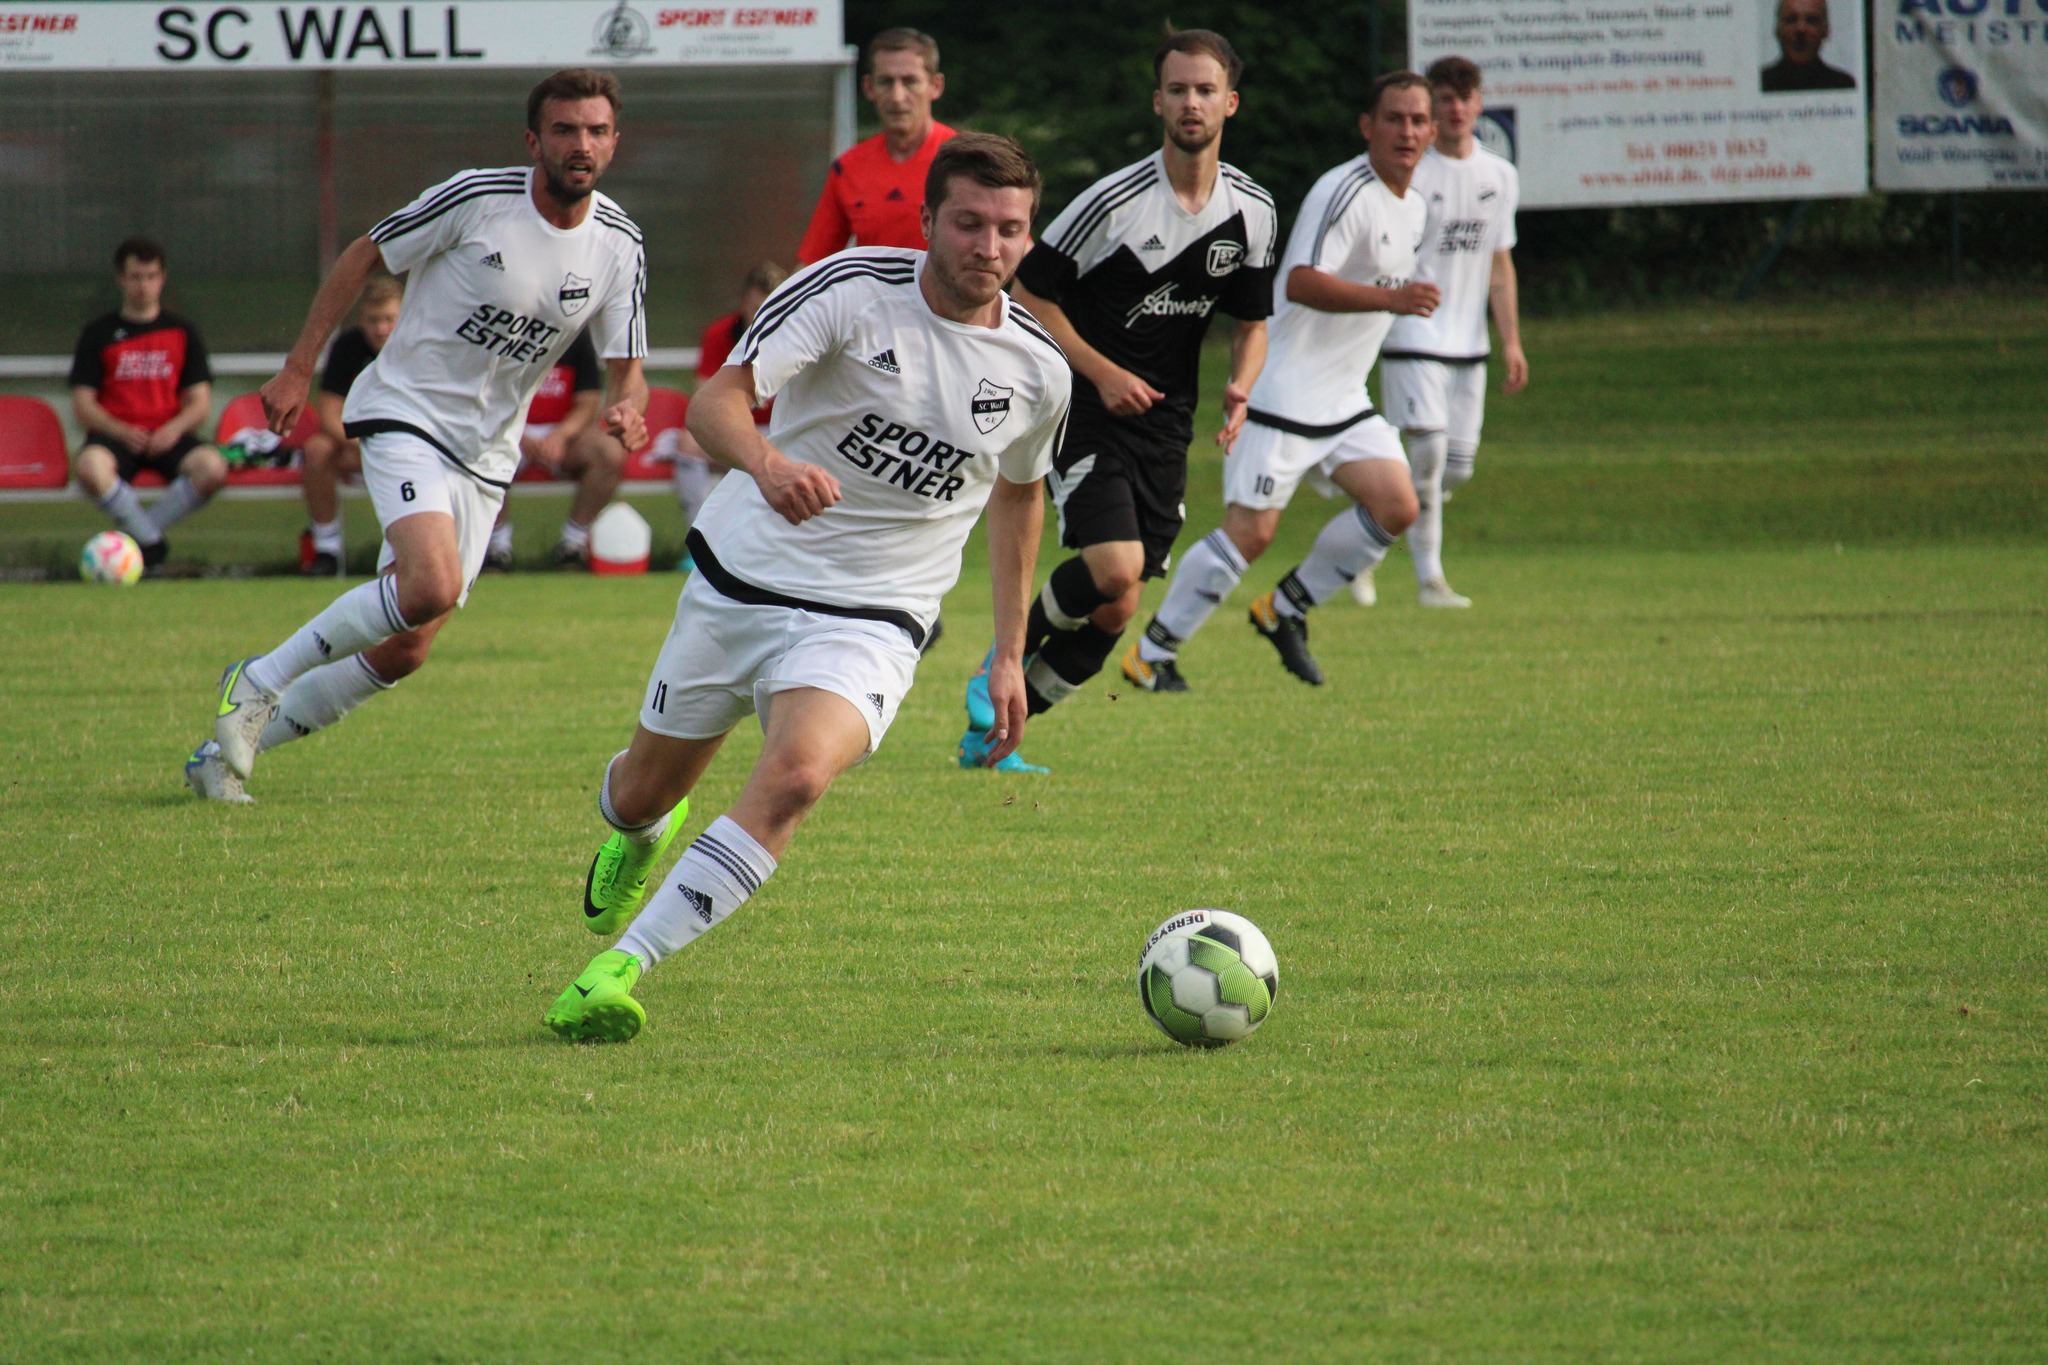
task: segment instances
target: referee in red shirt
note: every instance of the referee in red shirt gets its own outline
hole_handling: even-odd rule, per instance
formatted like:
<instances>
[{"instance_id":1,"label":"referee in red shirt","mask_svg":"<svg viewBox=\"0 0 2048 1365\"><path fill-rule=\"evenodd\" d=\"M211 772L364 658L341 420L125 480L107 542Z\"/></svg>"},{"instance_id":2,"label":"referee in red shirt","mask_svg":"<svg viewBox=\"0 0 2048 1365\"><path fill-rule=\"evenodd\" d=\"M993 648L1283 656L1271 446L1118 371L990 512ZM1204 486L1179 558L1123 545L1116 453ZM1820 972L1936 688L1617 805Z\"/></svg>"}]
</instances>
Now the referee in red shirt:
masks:
<instances>
[{"instance_id":1,"label":"referee in red shirt","mask_svg":"<svg viewBox=\"0 0 2048 1365\"><path fill-rule=\"evenodd\" d=\"M834 160L818 204L797 252L800 266L810 265L851 245L927 249L921 221L925 178L936 149L956 131L934 120L931 107L944 91L937 41L917 29L896 26L876 34L867 45L868 72L862 77L862 93L876 108L884 131L859 143ZM936 618L920 650L928 653L944 632L943 618Z\"/></svg>"},{"instance_id":2,"label":"referee in red shirt","mask_svg":"<svg viewBox=\"0 0 2048 1365\"><path fill-rule=\"evenodd\" d=\"M862 77L862 91L878 113L884 131L855 145L833 162L822 195L797 252L799 265L809 265L852 244L926 249L920 222L925 176L938 146L955 132L932 118L932 105L945 89L936 40L915 29L899 27L879 32L867 45L868 72Z\"/></svg>"}]
</instances>

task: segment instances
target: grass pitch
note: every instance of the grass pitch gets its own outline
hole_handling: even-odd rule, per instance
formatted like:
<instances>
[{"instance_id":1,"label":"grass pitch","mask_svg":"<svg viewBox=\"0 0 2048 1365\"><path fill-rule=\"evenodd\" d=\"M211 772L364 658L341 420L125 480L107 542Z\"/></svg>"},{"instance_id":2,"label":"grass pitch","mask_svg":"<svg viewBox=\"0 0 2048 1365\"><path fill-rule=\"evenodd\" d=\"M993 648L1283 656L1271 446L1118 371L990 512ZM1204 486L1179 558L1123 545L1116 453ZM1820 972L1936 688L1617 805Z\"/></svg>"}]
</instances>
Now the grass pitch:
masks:
<instances>
[{"instance_id":1,"label":"grass pitch","mask_svg":"<svg viewBox=\"0 0 2048 1365\"><path fill-rule=\"evenodd\" d=\"M978 556L885 748L836 787L757 899L642 985L651 1028L627 1048L561 1046L538 1015L600 943L576 925L580 876L600 835L592 784L629 729L676 581L487 580L422 673L333 731L265 759L253 810L202 807L178 782L220 662L302 621L330 589L287 580L0 589L6 984L0 1007L0 1359L1026 1359L2039 1359L2048 1347L2044 773L2048 773L2048 551L2038 516L2039 387L1986 388L1975 428L1884 422L1882 375L1935 335L1996 362L1998 339L1956 319L1762 318L1704 338L1687 316L1563 324L1531 336L1539 381L1586 386L1496 404L1478 480L1451 504L1449 565L1474 612L1418 612L1397 554L1372 612L1333 602L1314 621L1330 687L1301 687L1242 623L1242 602L1294 562L1328 509L1311 499L1185 660L1194 694L1151 698L1105 678L1027 737L1050 778L999 778L953 768L959 693L988 621ZM1281 954L1279 1008L1253 1040L1217 1053L1182 1053L1149 1028L1130 977L1143 934L1174 909L1211 903L1251 915ZM1868 354L1816 386L1820 415L1775 443L1741 395L1711 382L1645 401L1656 376L1745 364L1780 375L1826 331ZM731 801L758 740L743 726L698 794L693 829ZM1214 462L1203 465L1191 530L1213 524Z\"/></svg>"}]
</instances>

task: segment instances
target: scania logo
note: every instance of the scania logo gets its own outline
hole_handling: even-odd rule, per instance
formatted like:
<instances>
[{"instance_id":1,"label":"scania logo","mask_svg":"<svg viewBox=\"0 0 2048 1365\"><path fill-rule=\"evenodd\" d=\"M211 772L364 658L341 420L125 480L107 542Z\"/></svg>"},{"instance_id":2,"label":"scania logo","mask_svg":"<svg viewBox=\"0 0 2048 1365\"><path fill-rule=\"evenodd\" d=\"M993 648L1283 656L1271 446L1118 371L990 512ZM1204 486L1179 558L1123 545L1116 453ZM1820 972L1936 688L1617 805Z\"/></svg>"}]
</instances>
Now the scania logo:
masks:
<instances>
[{"instance_id":1,"label":"scania logo","mask_svg":"<svg viewBox=\"0 0 2048 1365\"><path fill-rule=\"evenodd\" d=\"M1966 107L1976 99L1980 85L1974 73L1960 66L1951 66L1942 71L1936 79L1936 89L1941 99L1951 108L1960 109Z\"/></svg>"},{"instance_id":2,"label":"scania logo","mask_svg":"<svg viewBox=\"0 0 2048 1365\"><path fill-rule=\"evenodd\" d=\"M1903 115L1898 118L1899 135L1903 137L1934 137L1959 135L2012 137L2017 135L2011 120L2002 116L1989 116L1941 114L1924 116Z\"/></svg>"}]
</instances>

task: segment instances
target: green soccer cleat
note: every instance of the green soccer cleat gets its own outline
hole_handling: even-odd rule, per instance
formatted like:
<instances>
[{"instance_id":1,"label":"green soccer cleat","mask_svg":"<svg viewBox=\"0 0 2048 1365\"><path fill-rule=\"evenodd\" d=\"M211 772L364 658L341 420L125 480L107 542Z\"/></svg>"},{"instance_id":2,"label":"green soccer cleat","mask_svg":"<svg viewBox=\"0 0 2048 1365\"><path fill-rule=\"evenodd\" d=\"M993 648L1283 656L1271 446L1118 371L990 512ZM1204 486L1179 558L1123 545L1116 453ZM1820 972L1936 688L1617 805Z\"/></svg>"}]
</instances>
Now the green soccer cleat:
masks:
<instances>
[{"instance_id":1,"label":"green soccer cleat","mask_svg":"<svg viewBox=\"0 0 2048 1365\"><path fill-rule=\"evenodd\" d=\"M638 957L629 952L614 949L598 954L548 1011L543 1020L554 1033L570 1041L628 1042L635 1037L646 1023L645 1009L629 994L642 973Z\"/></svg>"},{"instance_id":2,"label":"green soccer cleat","mask_svg":"<svg viewBox=\"0 0 2048 1365\"><path fill-rule=\"evenodd\" d=\"M585 927L595 934L608 936L618 933L644 903L650 872L675 839L687 819L688 803L686 798L671 812L665 831L656 843L649 845L637 844L615 830L596 853L587 876L584 905Z\"/></svg>"}]
</instances>

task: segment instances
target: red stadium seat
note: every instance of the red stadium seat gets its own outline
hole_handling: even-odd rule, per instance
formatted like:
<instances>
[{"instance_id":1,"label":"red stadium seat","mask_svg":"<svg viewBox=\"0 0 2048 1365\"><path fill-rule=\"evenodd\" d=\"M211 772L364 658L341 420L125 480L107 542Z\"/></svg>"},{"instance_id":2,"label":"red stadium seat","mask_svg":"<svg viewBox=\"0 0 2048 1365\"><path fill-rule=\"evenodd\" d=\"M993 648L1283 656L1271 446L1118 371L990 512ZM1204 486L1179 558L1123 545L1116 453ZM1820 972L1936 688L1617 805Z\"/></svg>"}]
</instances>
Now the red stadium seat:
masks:
<instances>
[{"instance_id":1,"label":"red stadium seat","mask_svg":"<svg viewBox=\"0 0 2048 1365\"><path fill-rule=\"evenodd\" d=\"M0 395L0 489L62 489L69 481L68 457L62 424L55 410L44 400L32 397Z\"/></svg>"},{"instance_id":2,"label":"red stadium seat","mask_svg":"<svg viewBox=\"0 0 2048 1365\"><path fill-rule=\"evenodd\" d=\"M214 442L224 445L240 432L254 428L266 428L268 424L264 413L260 394L248 393L235 398L224 408L216 425ZM255 468L234 470L229 476L229 486L273 486L296 485L301 481L301 471L296 468ZM288 447L302 449L320 427L309 396L308 402L285 442Z\"/></svg>"},{"instance_id":3,"label":"red stadium seat","mask_svg":"<svg viewBox=\"0 0 2048 1365\"><path fill-rule=\"evenodd\" d=\"M680 429L683 425L689 401L688 395L674 388L655 386L650 388L648 407L645 416L649 440L642 448L630 453L624 467L623 478L631 480L668 480L671 476L671 467L667 462L654 459L654 452L662 433Z\"/></svg>"}]
</instances>

